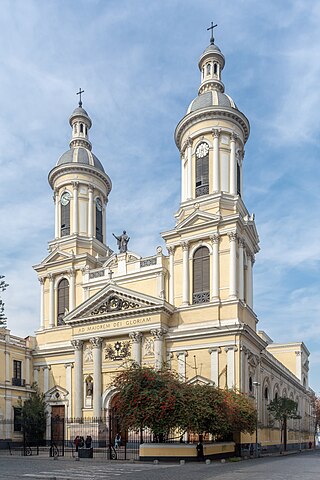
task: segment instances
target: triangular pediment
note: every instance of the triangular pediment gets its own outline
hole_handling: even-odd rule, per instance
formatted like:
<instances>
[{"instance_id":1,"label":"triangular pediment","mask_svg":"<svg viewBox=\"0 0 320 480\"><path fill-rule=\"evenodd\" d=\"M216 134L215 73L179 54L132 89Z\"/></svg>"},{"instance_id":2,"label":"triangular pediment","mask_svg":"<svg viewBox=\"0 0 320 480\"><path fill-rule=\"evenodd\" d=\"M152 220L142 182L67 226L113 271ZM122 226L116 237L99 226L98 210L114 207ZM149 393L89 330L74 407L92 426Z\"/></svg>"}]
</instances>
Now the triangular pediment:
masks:
<instances>
[{"instance_id":1,"label":"triangular pediment","mask_svg":"<svg viewBox=\"0 0 320 480\"><path fill-rule=\"evenodd\" d=\"M57 248L51 252L48 256L41 261L41 266L46 265L62 261L71 260L74 256L72 253L66 252L59 250L59 248Z\"/></svg>"},{"instance_id":2,"label":"triangular pediment","mask_svg":"<svg viewBox=\"0 0 320 480\"><path fill-rule=\"evenodd\" d=\"M206 212L203 212L196 210L186 218L176 225L176 230L186 229L197 226L204 226L209 223L211 224L214 223L218 223L220 220L220 216Z\"/></svg>"},{"instance_id":3,"label":"triangular pediment","mask_svg":"<svg viewBox=\"0 0 320 480\"><path fill-rule=\"evenodd\" d=\"M46 392L45 393L45 398L47 403L58 402L64 401L68 399L67 398L69 393L66 389L58 385L56 385L50 389Z\"/></svg>"},{"instance_id":4,"label":"triangular pediment","mask_svg":"<svg viewBox=\"0 0 320 480\"><path fill-rule=\"evenodd\" d=\"M109 282L106 286L86 301L64 317L65 324L73 325L75 324L95 322L99 320L106 320L121 317L126 317L134 315L142 315L164 311L171 314L175 308L162 299L146 295L140 293L117 285L113 282Z\"/></svg>"},{"instance_id":5,"label":"triangular pediment","mask_svg":"<svg viewBox=\"0 0 320 480\"><path fill-rule=\"evenodd\" d=\"M196 375L187 381L188 385L189 384L214 385L214 382L211 380L207 378L200 375Z\"/></svg>"}]
</instances>

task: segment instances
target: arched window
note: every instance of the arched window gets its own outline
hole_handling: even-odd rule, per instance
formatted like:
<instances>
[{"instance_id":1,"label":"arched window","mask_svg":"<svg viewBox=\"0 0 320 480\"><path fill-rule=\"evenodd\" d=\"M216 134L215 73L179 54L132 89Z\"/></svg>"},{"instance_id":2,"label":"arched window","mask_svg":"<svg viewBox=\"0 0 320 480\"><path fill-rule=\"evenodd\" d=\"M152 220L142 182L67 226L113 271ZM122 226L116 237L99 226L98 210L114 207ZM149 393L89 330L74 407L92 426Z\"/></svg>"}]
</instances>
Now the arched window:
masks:
<instances>
[{"instance_id":1,"label":"arched window","mask_svg":"<svg viewBox=\"0 0 320 480\"><path fill-rule=\"evenodd\" d=\"M193 261L193 303L206 303L210 301L210 260L209 251L207 247L204 246L197 249L194 254Z\"/></svg>"},{"instance_id":2,"label":"arched window","mask_svg":"<svg viewBox=\"0 0 320 480\"><path fill-rule=\"evenodd\" d=\"M253 383L251 375L249 378L249 392L252 393L253 391Z\"/></svg>"},{"instance_id":3,"label":"arched window","mask_svg":"<svg viewBox=\"0 0 320 480\"><path fill-rule=\"evenodd\" d=\"M274 397L274 401L275 399L277 402L278 398L278 392L276 392Z\"/></svg>"},{"instance_id":4,"label":"arched window","mask_svg":"<svg viewBox=\"0 0 320 480\"><path fill-rule=\"evenodd\" d=\"M207 143L203 142L197 147L196 152L196 197L207 195L209 192L209 147Z\"/></svg>"},{"instance_id":5,"label":"arched window","mask_svg":"<svg viewBox=\"0 0 320 480\"><path fill-rule=\"evenodd\" d=\"M57 325L61 325L64 324L63 319L66 313L69 309L69 283L67 279L63 279L59 282L58 287L57 308Z\"/></svg>"},{"instance_id":6,"label":"arched window","mask_svg":"<svg viewBox=\"0 0 320 480\"><path fill-rule=\"evenodd\" d=\"M83 124L80 124L80 133L83 133Z\"/></svg>"},{"instance_id":7,"label":"arched window","mask_svg":"<svg viewBox=\"0 0 320 480\"><path fill-rule=\"evenodd\" d=\"M71 197L69 192L64 192L62 196L61 197L61 237L65 236L70 235L70 199Z\"/></svg>"},{"instance_id":8,"label":"arched window","mask_svg":"<svg viewBox=\"0 0 320 480\"><path fill-rule=\"evenodd\" d=\"M101 242L103 242L102 221L102 203L99 197L96 200L96 239L100 241Z\"/></svg>"},{"instance_id":9,"label":"arched window","mask_svg":"<svg viewBox=\"0 0 320 480\"><path fill-rule=\"evenodd\" d=\"M74 133L77 134L77 124L74 124Z\"/></svg>"},{"instance_id":10,"label":"arched window","mask_svg":"<svg viewBox=\"0 0 320 480\"><path fill-rule=\"evenodd\" d=\"M267 400L268 400L269 396L268 387L265 387L264 394L264 399Z\"/></svg>"},{"instance_id":11,"label":"arched window","mask_svg":"<svg viewBox=\"0 0 320 480\"><path fill-rule=\"evenodd\" d=\"M218 72L218 67L217 63L214 63L214 74L216 75Z\"/></svg>"},{"instance_id":12,"label":"arched window","mask_svg":"<svg viewBox=\"0 0 320 480\"><path fill-rule=\"evenodd\" d=\"M210 75L211 73L211 65L209 62L207 65L207 75Z\"/></svg>"}]
</instances>

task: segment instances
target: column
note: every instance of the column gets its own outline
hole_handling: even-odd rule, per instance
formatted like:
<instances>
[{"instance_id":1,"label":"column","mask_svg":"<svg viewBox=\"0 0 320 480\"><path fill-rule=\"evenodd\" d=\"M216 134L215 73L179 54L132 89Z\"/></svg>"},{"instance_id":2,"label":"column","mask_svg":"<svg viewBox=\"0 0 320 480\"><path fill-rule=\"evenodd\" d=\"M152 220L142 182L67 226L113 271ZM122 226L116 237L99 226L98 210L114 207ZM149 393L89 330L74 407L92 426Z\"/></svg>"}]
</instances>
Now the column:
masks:
<instances>
[{"instance_id":1,"label":"column","mask_svg":"<svg viewBox=\"0 0 320 480\"><path fill-rule=\"evenodd\" d=\"M247 252L247 268L246 272L247 276L246 281L247 291L246 298L246 302L250 308L253 308L253 278L252 265L254 261L254 255L252 255L248 250Z\"/></svg>"},{"instance_id":2,"label":"column","mask_svg":"<svg viewBox=\"0 0 320 480\"><path fill-rule=\"evenodd\" d=\"M72 340L71 342L73 346L75 351L74 374L75 379L74 398L74 418L82 418L83 398L83 383L82 379L83 375L83 341L79 340Z\"/></svg>"},{"instance_id":3,"label":"column","mask_svg":"<svg viewBox=\"0 0 320 480\"><path fill-rule=\"evenodd\" d=\"M212 292L211 301L215 301L219 300L219 234L215 234L209 238L211 238L211 241L213 250L211 258L212 260L211 264L212 280Z\"/></svg>"},{"instance_id":4,"label":"column","mask_svg":"<svg viewBox=\"0 0 320 480\"><path fill-rule=\"evenodd\" d=\"M47 365L45 366L43 366L43 390L45 394L49 389L49 372L51 369L51 367Z\"/></svg>"},{"instance_id":5,"label":"column","mask_svg":"<svg viewBox=\"0 0 320 480\"><path fill-rule=\"evenodd\" d=\"M295 351L296 357L296 376L301 382L302 380L302 363L301 358L302 352L300 351Z\"/></svg>"},{"instance_id":6,"label":"column","mask_svg":"<svg viewBox=\"0 0 320 480\"><path fill-rule=\"evenodd\" d=\"M79 182L72 182L73 188L73 234L78 234L78 221L79 215L78 210L79 212L78 199L78 192Z\"/></svg>"},{"instance_id":7,"label":"column","mask_svg":"<svg viewBox=\"0 0 320 480\"><path fill-rule=\"evenodd\" d=\"M66 363L65 365L66 385L66 389L68 393L68 405L67 418L71 418L72 416L72 372L73 364L71 363Z\"/></svg>"},{"instance_id":8,"label":"column","mask_svg":"<svg viewBox=\"0 0 320 480\"><path fill-rule=\"evenodd\" d=\"M174 255L175 247L173 246L169 246L171 247L167 247L167 248L169 255L169 276L170 274L169 281L169 303L173 305L174 305Z\"/></svg>"},{"instance_id":9,"label":"column","mask_svg":"<svg viewBox=\"0 0 320 480\"><path fill-rule=\"evenodd\" d=\"M240 354L241 370L240 368L241 376L241 384L240 389L242 393L247 393L248 387L247 389L248 384L247 377L247 370L248 366L247 357L248 350L245 346L241 346L240 350Z\"/></svg>"},{"instance_id":10,"label":"column","mask_svg":"<svg viewBox=\"0 0 320 480\"><path fill-rule=\"evenodd\" d=\"M227 388L232 389L235 385L235 352L237 351L237 347L235 346L228 346L224 348L227 353Z\"/></svg>"},{"instance_id":11,"label":"column","mask_svg":"<svg viewBox=\"0 0 320 480\"><path fill-rule=\"evenodd\" d=\"M43 277L41 277L38 279L40 283L40 328L41 330L45 328L44 321L44 282L45 278Z\"/></svg>"},{"instance_id":12,"label":"column","mask_svg":"<svg viewBox=\"0 0 320 480\"><path fill-rule=\"evenodd\" d=\"M213 136L213 188L213 192L220 192L220 174L219 153L219 130L215 129L214 128L212 132Z\"/></svg>"},{"instance_id":13,"label":"column","mask_svg":"<svg viewBox=\"0 0 320 480\"><path fill-rule=\"evenodd\" d=\"M214 347L216 348L211 348L207 351L210 353L210 357L211 361L210 360L211 370L211 379L216 387L219 387L219 355L221 351L221 347Z\"/></svg>"},{"instance_id":14,"label":"column","mask_svg":"<svg viewBox=\"0 0 320 480\"><path fill-rule=\"evenodd\" d=\"M182 305L185 306L189 305L189 247L188 242L183 242L182 244L183 256L183 284L182 301Z\"/></svg>"},{"instance_id":15,"label":"column","mask_svg":"<svg viewBox=\"0 0 320 480\"><path fill-rule=\"evenodd\" d=\"M141 349L142 333L140 332L133 332L129 334L130 339L131 337L132 345L132 359L135 364L140 365L141 365Z\"/></svg>"},{"instance_id":16,"label":"column","mask_svg":"<svg viewBox=\"0 0 320 480\"><path fill-rule=\"evenodd\" d=\"M93 186L89 184L88 189L88 236L91 237L93 236L94 215L94 211L93 192Z\"/></svg>"},{"instance_id":17,"label":"column","mask_svg":"<svg viewBox=\"0 0 320 480\"><path fill-rule=\"evenodd\" d=\"M229 299L236 299L236 266L236 246L237 234L233 232L232 232L228 234L230 243L230 255L229 260L230 264L229 293Z\"/></svg>"},{"instance_id":18,"label":"column","mask_svg":"<svg viewBox=\"0 0 320 480\"><path fill-rule=\"evenodd\" d=\"M9 351L5 351L5 382L8 386L9 385L11 384L10 371L10 353Z\"/></svg>"},{"instance_id":19,"label":"column","mask_svg":"<svg viewBox=\"0 0 320 480\"><path fill-rule=\"evenodd\" d=\"M39 385L39 375L40 367L34 367L33 371L33 375L34 383L37 383L35 384Z\"/></svg>"},{"instance_id":20,"label":"column","mask_svg":"<svg viewBox=\"0 0 320 480\"><path fill-rule=\"evenodd\" d=\"M94 368L93 375L93 416L97 418L101 418L102 402L102 394L101 390L102 380L102 351L101 347L102 343L102 338L98 337L89 339L93 347L93 370Z\"/></svg>"},{"instance_id":21,"label":"column","mask_svg":"<svg viewBox=\"0 0 320 480\"><path fill-rule=\"evenodd\" d=\"M106 240L106 206L108 202L108 198L104 196L103 197L102 215L102 228L103 242L107 241Z\"/></svg>"},{"instance_id":22,"label":"column","mask_svg":"<svg viewBox=\"0 0 320 480\"><path fill-rule=\"evenodd\" d=\"M166 298L165 297L165 295L164 282L165 273L163 270L159 272L158 273L158 297L162 299Z\"/></svg>"},{"instance_id":23,"label":"column","mask_svg":"<svg viewBox=\"0 0 320 480\"><path fill-rule=\"evenodd\" d=\"M30 387L30 359L29 353L26 353L25 371L25 382L27 387Z\"/></svg>"},{"instance_id":24,"label":"column","mask_svg":"<svg viewBox=\"0 0 320 480\"><path fill-rule=\"evenodd\" d=\"M185 158L184 153L181 153L181 202L184 202L185 200L185 175L184 168Z\"/></svg>"},{"instance_id":25,"label":"column","mask_svg":"<svg viewBox=\"0 0 320 480\"><path fill-rule=\"evenodd\" d=\"M187 151L187 196L187 200L192 198L192 146L193 142L191 138L189 136L187 143L188 144Z\"/></svg>"},{"instance_id":26,"label":"column","mask_svg":"<svg viewBox=\"0 0 320 480\"><path fill-rule=\"evenodd\" d=\"M232 133L230 137L230 150L231 148L230 156L230 191L231 195L237 195L237 170L236 149L236 143L237 135L233 133Z\"/></svg>"},{"instance_id":27,"label":"column","mask_svg":"<svg viewBox=\"0 0 320 480\"><path fill-rule=\"evenodd\" d=\"M49 280L49 328L55 327L54 326L55 322L54 319L54 312L55 308L54 301L54 279L53 274L49 274L48 276Z\"/></svg>"},{"instance_id":28,"label":"column","mask_svg":"<svg viewBox=\"0 0 320 480\"><path fill-rule=\"evenodd\" d=\"M154 367L157 369L161 369L163 362L163 338L164 336L167 332L167 330L161 327L157 329L151 330L151 334L153 335L154 339L154 355L155 359L154 362Z\"/></svg>"},{"instance_id":29,"label":"column","mask_svg":"<svg viewBox=\"0 0 320 480\"><path fill-rule=\"evenodd\" d=\"M60 216L60 201L59 196L58 189L55 189L54 191L54 195L55 213L55 237L56 239L59 238L60 234L60 220L59 222Z\"/></svg>"},{"instance_id":30,"label":"column","mask_svg":"<svg viewBox=\"0 0 320 480\"><path fill-rule=\"evenodd\" d=\"M72 268L69 272L70 289L69 294L69 311L72 311L75 307L75 270L73 269Z\"/></svg>"},{"instance_id":31,"label":"column","mask_svg":"<svg viewBox=\"0 0 320 480\"><path fill-rule=\"evenodd\" d=\"M243 239L239 238L238 242L238 246L239 250L238 251L239 255L239 259L238 266L239 266L238 271L238 277L239 293L238 295L240 300L244 301L244 248L245 244Z\"/></svg>"},{"instance_id":32,"label":"column","mask_svg":"<svg viewBox=\"0 0 320 480\"><path fill-rule=\"evenodd\" d=\"M188 352L186 351L182 351L184 352L179 352L175 355L177 355L178 365L178 374L181 381L185 381L186 379L186 357L188 356Z\"/></svg>"},{"instance_id":33,"label":"column","mask_svg":"<svg viewBox=\"0 0 320 480\"><path fill-rule=\"evenodd\" d=\"M5 438L7 439L11 439L12 429L12 425L11 421L13 420L12 417L12 410L11 396L10 398L5 396L5 412L6 428L5 426L6 431Z\"/></svg>"}]
</instances>

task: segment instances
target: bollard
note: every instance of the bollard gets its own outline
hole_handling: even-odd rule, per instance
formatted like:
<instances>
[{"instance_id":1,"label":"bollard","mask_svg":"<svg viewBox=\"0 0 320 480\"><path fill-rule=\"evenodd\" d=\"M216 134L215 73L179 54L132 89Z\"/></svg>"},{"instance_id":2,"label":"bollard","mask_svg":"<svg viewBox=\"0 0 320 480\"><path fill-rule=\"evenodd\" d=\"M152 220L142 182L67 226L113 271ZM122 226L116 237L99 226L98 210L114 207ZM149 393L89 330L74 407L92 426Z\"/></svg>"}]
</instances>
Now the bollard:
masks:
<instances>
[{"instance_id":1,"label":"bollard","mask_svg":"<svg viewBox=\"0 0 320 480\"><path fill-rule=\"evenodd\" d=\"M160 464L159 463L159 460L156 459L152 462L156 465Z\"/></svg>"},{"instance_id":2,"label":"bollard","mask_svg":"<svg viewBox=\"0 0 320 480\"><path fill-rule=\"evenodd\" d=\"M212 464L211 463L211 460L210 459L206 459L205 463L208 465Z\"/></svg>"},{"instance_id":3,"label":"bollard","mask_svg":"<svg viewBox=\"0 0 320 480\"><path fill-rule=\"evenodd\" d=\"M226 463L226 460L225 459L221 459L221 463Z\"/></svg>"},{"instance_id":4,"label":"bollard","mask_svg":"<svg viewBox=\"0 0 320 480\"><path fill-rule=\"evenodd\" d=\"M185 460L181 459L180 461L180 465L185 465Z\"/></svg>"}]
</instances>

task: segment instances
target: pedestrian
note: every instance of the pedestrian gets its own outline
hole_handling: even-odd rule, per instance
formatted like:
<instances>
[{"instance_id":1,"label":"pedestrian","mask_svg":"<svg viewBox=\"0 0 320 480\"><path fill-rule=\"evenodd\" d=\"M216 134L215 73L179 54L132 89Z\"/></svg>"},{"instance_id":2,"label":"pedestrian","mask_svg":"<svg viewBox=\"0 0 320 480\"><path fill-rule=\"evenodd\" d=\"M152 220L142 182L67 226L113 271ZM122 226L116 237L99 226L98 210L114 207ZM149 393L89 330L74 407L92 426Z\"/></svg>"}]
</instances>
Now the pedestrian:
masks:
<instances>
[{"instance_id":1,"label":"pedestrian","mask_svg":"<svg viewBox=\"0 0 320 480\"><path fill-rule=\"evenodd\" d=\"M83 448L84 446L84 438L85 437L81 436L79 438L79 448Z\"/></svg>"},{"instance_id":2,"label":"pedestrian","mask_svg":"<svg viewBox=\"0 0 320 480\"><path fill-rule=\"evenodd\" d=\"M203 461L204 459L204 450L202 440L202 436L199 436L199 441L196 447L197 453L198 462L199 461Z\"/></svg>"},{"instance_id":3,"label":"pedestrian","mask_svg":"<svg viewBox=\"0 0 320 480\"><path fill-rule=\"evenodd\" d=\"M118 449L121 445L121 437L120 433L117 433L115 439L115 448Z\"/></svg>"},{"instance_id":4,"label":"pedestrian","mask_svg":"<svg viewBox=\"0 0 320 480\"><path fill-rule=\"evenodd\" d=\"M78 435L77 435L74 440L75 450L77 452L78 452L79 444L80 439Z\"/></svg>"}]
</instances>

